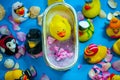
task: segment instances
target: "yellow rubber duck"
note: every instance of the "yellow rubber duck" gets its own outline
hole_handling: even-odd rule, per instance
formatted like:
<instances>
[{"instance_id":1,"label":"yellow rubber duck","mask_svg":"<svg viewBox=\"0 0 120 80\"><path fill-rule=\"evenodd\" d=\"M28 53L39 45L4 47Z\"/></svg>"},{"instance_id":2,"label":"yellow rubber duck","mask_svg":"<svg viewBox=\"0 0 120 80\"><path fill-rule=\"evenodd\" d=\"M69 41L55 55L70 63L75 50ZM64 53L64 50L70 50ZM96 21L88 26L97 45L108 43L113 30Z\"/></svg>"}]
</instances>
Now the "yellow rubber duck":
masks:
<instances>
[{"instance_id":1,"label":"yellow rubber duck","mask_svg":"<svg viewBox=\"0 0 120 80\"><path fill-rule=\"evenodd\" d=\"M11 70L6 72L5 75L5 80L33 80L33 77L37 76L36 75L36 71L34 67L32 66L31 65L30 69L25 70L25 71L18 69Z\"/></svg>"},{"instance_id":2,"label":"yellow rubber duck","mask_svg":"<svg viewBox=\"0 0 120 80\"><path fill-rule=\"evenodd\" d=\"M23 74L23 71L18 69L10 71L8 71L5 75L5 80L19 80L17 79L22 80L29 80L27 76L28 75Z\"/></svg>"},{"instance_id":3,"label":"yellow rubber duck","mask_svg":"<svg viewBox=\"0 0 120 80\"><path fill-rule=\"evenodd\" d=\"M85 60L87 60L88 63L97 63L101 61L102 59L106 57L107 52L107 48L104 46L98 45L98 46L95 44L90 44L90 45L86 47L88 48L85 48L84 56Z\"/></svg>"},{"instance_id":4,"label":"yellow rubber duck","mask_svg":"<svg viewBox=\"0 0 120 80\"><path fill-rule=\"evenodd\" d=\"M82 10L84 16L88 18L93 18L97 16L98 15L99 15L101 9L100 0L86 0L86 4L84 6Z\"/></svg>"},{"instance_id":5,"label":"yellow rubber duck","mask_svg":"<svg viewBox=\"0 0 120 80\"><path fill-rule=\"evenodd\" d=\"M118 18L114 17L110 20L110 24L107 26L106 31L107 35L112 38L120 38L120 20Z\"/></svg>"},{"instance_id":6,"label":"yellow rubber duck","mask_svg":"<svg viewBox=\"0 0 120 80\"><path fill-rule=\"evenodd\" d=\"M48 0L48 6L49 6L54 3L59 2L64 2L64 0Z\"/></svg>"},{"instance_id":7,"label":"yellow rubber duck","mask_svg":"<svg viewBox=\"0 0 120 80\"><path fill-rule=\"evenodd\" d=\"M60 15L56 14L52 19L50 23L49 29L51 36L52 36L56 39L60 41L63 41L69 39L71 35L71 27L67 19L63 17Z\"/></svg>"},{"instance_id":8,"label":"yellow rubber duck","mask_svg":"<svg viewBox=\"0 0 120 80\"><path fill-rule=\"evenodd\" d=\"M120 75L112 74L108 77L108 79L106 80L120 80Z\"/></svg>"},{"instance_id":9,"label":"yellow rubber duck","mask_svg":"<svg viewBox=\"0 0 120 80\"><path fill-rule=\"evenodd\" d=\"M117 54L120 55L120 39L119 39L114 43L113 47L113 51Z\"/></svg>"},{"instance_id":10,"label":"yellow rubber duck","mask_svg":"<svg viewBox=\"0 0 120 80\"><path fill-rule=\"evenodd\" d=\"M79 24L79 40L80 42L84 42L90 39L92 36L94 32L94 27L91 21L90 20L89 18L87 21L80 21Z\"/></svg>"}]
</instances>

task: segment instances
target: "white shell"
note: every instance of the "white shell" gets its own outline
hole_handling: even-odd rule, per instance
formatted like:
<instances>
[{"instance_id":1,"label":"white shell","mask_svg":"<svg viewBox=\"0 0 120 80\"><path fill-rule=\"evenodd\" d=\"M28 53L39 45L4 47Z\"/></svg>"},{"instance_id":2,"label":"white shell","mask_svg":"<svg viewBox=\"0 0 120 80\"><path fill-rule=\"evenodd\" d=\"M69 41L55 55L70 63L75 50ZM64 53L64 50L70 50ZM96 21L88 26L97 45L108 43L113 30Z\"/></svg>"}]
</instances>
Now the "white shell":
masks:
<instances>
[{"instance_id":1,"label":"white shell","mask_svg":"<svg viewBox=\"0 0 120 80\"><path fill-rule=\"evenodd\" d=\"M14 67L14 69L19 69L19 63L16 63Z\"/></svg>"},{"instance_id":2,"label":"white shell","mask_svg":"<svg viewBox=\"0 0 120 80\"><path fill-rule=\"evenodd\" d=\"M99 16L102 18L106 18L106 14L104 10L101 10Z\"/></svg>"},{"instance_id":3,"label":"white shell","mask_svg":"<svg viewBox=\"0 0 120 80\"><path fill-rule=\"evenodd\" d=\"M111 13L108 13L107 18L109 20L110 20L115 16Z\"/></svg>"},{"instance_id":4,"label":"white shell","mask_svg":"<svg viewBox=\"0 0 120 80\"><path fill-rule=\"evenodd\" d=\"M108 0L108 5L112 8L116 8L117 7L117 3L113 0Z\"/></svg>"},{"instance_id":5,"label":"white shell","mask_svg":"<svg viewBox=\"0 0 120 80\"><path fill-rule=\"evenodd\" d=\"M2 61L3 57L3 56L0 52L0 61Z\"/></svg>"},{"instance_id":6,"label":"white shell","mask_svg":"<svg viewBox=\"0 0 120 80\"><path fill-rule=\"evenodd\" d=\"M11 59L6 59L4 63L4 66L7 68L12 68L14 65L14 61Z\"/></svg>"},{"instance_id":7,"label":"white shell","mask_svg":"<svg viewBox=\"0 0 120 80\"><path fill-rule=\"evenodd\" d=\"M116 16L120 15L120 12L118 11L117 11L112 14L115 16Z\"/></svg>"}]
</instances>

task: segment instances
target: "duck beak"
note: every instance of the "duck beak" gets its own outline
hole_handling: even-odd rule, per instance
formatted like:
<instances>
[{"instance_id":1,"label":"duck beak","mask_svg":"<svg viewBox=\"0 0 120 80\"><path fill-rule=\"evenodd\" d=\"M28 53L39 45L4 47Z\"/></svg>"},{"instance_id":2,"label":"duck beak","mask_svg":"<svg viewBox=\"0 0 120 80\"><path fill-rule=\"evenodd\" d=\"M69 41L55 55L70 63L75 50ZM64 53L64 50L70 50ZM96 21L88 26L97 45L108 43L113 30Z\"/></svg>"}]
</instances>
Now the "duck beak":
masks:
<instances>
[{"instance_id":1,"label":"duck beak","mask_svg":"<svg viewBox=\"0 0 120 80\"><path fill-rule=\"evenodd\" d=\"M23 80L28 80L26 75L24 75L23 78Z\"/></svg>"},{"instance_id":2,"label":"duck beak","mask_svg":"<svg viewBox=\"0 0 120 80\"><path fill-rule=\"evenodd\" d=\"M59 32L57 35L61 37L64 37L66 33L65 31L61 31L63 32Z\"/></svg>"},{"instance_id":3,"label":"duck beak","mask_svg":"<svg viewBox=\"0 0 120 80\"><path fill-rule=\"evenodd\" d=\"M20 15L18 16L23 16L24 14L24 7L22 7L16 10L16 14Z\"/></svg>"},{"instance_id":4,"label":"duck beak","mask_svg":"<svg viewBox=\"0 0 120 80\"><path fill-rule=\"evenodd\" d=\"M35 47L37 43L33 41L28 41L29 46L30 48L34 48Z\"/></svg>"}]
</instances>

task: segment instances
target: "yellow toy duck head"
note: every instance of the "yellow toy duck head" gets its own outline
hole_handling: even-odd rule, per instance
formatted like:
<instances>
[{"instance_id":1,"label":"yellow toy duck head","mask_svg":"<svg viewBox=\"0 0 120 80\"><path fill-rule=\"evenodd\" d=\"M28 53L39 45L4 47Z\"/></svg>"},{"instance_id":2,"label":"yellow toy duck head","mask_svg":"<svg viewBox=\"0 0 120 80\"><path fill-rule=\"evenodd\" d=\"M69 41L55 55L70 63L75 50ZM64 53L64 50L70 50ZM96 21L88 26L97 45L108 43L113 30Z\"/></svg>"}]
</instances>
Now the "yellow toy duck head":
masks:
<instances>
[{"instance_id":1,"label":"yellow toy duck head","mask_svg":"<svg viewBox=\"0 0 120 80\"><path fill-rule=\"evenodd\" d=\"M88 63L96 63L100 62L104 57L105 59L105 57L107 53L107 48L104 46L102 46L98 45L98 46L95 44L90 44L89 47L88 45L86 49L85 47L84 58L86 59Z\"/></svg>"},{"instance_id":2,"label":"yellow toy duck head","mask_svg":"<svg viewBox=\"0 0 120 80\"><path fill-rule=\"evenodd\" d=\"M55 15L52 19L50 23L50 27L49 28L51 36L52 36L56 39L60 41L63 41L69 39L71 35L71 27L67 19L59 15Z\"/></svg>"},{"instance_id":3,"label":"yellow toy duck head","mask_svg":"<svg viewBox=\"0 0 120 80\"><path fill-rule=\"evenodd\" d=\"M83 7L82 11L84 16L88 18L93 18L97 16L100 12L101 8L100 5L100 1L98 0L85 0L86 2L86 3Z\"/></svg>"},{"instance_id":4,"label":"yellow toy duck head","mask_svg":"<svg viewBox=\"0 0 120 80\"><path fill-rule=\"evenodd\" d=\"M116 54L120 55L120 39L118 39L113 45L113 50Z\"/></svg>"},{"instance_id":5,"label":"yellow toy duck head","mask_svg":"<svg viewBox=\"0 0 120 80\"><path fill-rule=\"evenodd\" d=\"M15 14L17 14L19 16L23 16L24 14L24 10L25 12L23 4L19 2L17 2L13 4L12 8Z\"/></svg>"},{"instance_id":6,"label":"yellow toy duck head","mask_svg":"<svg viewBox=\"0 0 120 80\"><path fill-rule=\"evenodd\" d=\"M16 69L17 70L8 71L5 75L5 80L29 80L29 79L26 74L24 74L22 70Z\"/></svg>"},{"instance_id":7,"label":"yellow toy duck head","mask_svg":"<svg viewBox=\"0 0 120 80\"><path fill-rule=\"evenodd\" d=\"M114 17L113 17L110 22L110 23L107 28L106 31L107 35L111 37L112 38L120 38L120 20L118 18Z\"/></svg>"}]
</instances>

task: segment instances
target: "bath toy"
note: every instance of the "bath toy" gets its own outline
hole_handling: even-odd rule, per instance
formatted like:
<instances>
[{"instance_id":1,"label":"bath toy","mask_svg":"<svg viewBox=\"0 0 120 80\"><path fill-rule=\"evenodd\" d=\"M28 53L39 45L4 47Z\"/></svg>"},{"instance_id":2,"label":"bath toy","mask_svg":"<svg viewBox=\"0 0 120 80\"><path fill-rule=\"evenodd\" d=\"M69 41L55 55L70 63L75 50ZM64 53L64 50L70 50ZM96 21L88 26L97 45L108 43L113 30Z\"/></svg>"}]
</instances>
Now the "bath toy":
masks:
<instances>
[{"instance_id":1,"label":"bath toy","mask_svg":"<svg viewBox=\"0 0 120 80\"><path fill-rule=\"evenodd\" d=\"M84 42L90 39L92 36L94 32L94 27L91 21L90 20L89 18L87 21L80 21L79 24L79 40L80 42Z\"/></svg>"},{"instance_id":2,"label":"bath toy","mask_svg":"<svg viewBox=\"0 0 120 80\"><path fill-rule=\"evenodd\" d=\"M118 18L114 17L110 20L110 22L106 29L106 34L111 38L120 38L120 20Z\"/></svg>"},{"instance_id":3,"label":"bath toy","mask_svg":"<svg viewBox=\"0 0 120 80\"><path fill-rule=\"evenodd\" d=\"M49 29L50 31L51 36L52 36L56 39L61 41L68 40L70 38L71 34L71 26L68 21L67 19L60 15L56 14L52 19L50 23Z\"/></svg>"},{"instance_id":4,"label":"bath toy","mask_svg":"<svg viewBox=\"0 0 120 80\"><path fill-rule=\"evenodd\" d=\"M107 52L107 48L104 46L98 45L98 46L95 44L91 44L89 45L85 48L84 55L85 60L89 63L98 63L99 62L106 57Z\"/></svg>"},{"instance_id":5,"label":"bath toy","mask_svg":"<svg viewBox=\"0 0 120 80\"><path fill-rule=\"evenodd\" d=\"M120 55L120 39L119 39L113 44L113 48L112 48L115 53L119 55Z\"/></svg>"},{"instance_id":6,"label":"bath toy","mask_svg":"<svg viewBox=\"0 0 120 80\"><path fill-rule=\"evenodd\" d=\"M37 55L40 55L42 51L42 38L41 31L38 29L30 29L27 35L26 36L26 40L25 44L26 50L28 53L29 54L32 56L36 57L40 57Z\"/></svg>"},{"instance_id":7,"label":"bath toy","mask_svg":"<svg viewBox=\"0 0 120 80\"><path fill-rule=\"evenodd\" d=\"M18 45L15 38L11 35L2 35L0 39L0 48L2 52L8 55L13 55L17 56L18 59L21 55L24 55L25 51L24 47L22 46L18 46ZM19 55L19 56L16 55L20 54Z\"/></svg>"},{"instance_id":8,"label":"bath toy","mask_svg":"<svg viewBox=\"0 0 120 80\"><path fill-rule=\"evenodd\" d=\"M43 18L43 49L44 56L45 60L49 67L51 67L53 69L60 71L64 71L70 69L76 62L78 58L78 52L79 48L78 37L78 30L77 17L76 12L72 6L66 3L55 3L51 5L45 10L45 12ZM57 32L58 31L60 32Z\"/></svg>"},{"instance_id":9,"label":"bath toy","mask_svg":"<svg viewBox=\"0 0 120 80\"><path fill-rule=\"evenodd\" d=\"M4 7L0 4L0 20L2 20L3 19L5 15L5 11Z\"/></svg>"},{"instance_id":10,"label":"bath toy","mask_svg":"<svg viewBox=\"0 0 120 80\"><path fill-rule=\"evenodd\" d=\"M26 20L29 16L29 14L27 8L25 7L24 6L21 2L15 2L12 6L12 16L15 22L19 23Z\"/></svg>"},{"instance_id":11,"label":"bath toy","mask_svg":"<svg viewBox=\"0 0 120 80\"><path fill-rule=\"evenodd\" d=\"M107 80L120 80L120 75L114 74L114 73L110 75Z\"/></svg>"},{"instance_id":12,"label":"bath toy","mask_svg":"<svg viewBox=\"0 0 120 80\"><path fill-rule=\"evenodd\" d=\"M64 2L64 0L48 0L48 6L49 6L54 3L59 2Z\"/></svg>"},{"instance_id":13,"label":"bath toy","mask_svg":"<svg viewBox=\"0 0 120 80\"><path fill-rule=\"evenodd\" d=\"M36 6L32 6L29 11L30 11L30 18L35 18L39 15L40 11L40 7Z\"/></svg>"},{"instance_id":14,"label":"bath toy","mask_svg":"<svg viewBox=\"0 0 120 80\"><path fill-rule=\"evenodd\" d=\"M15 2L12 6L12 16L9 16L9 20L13 25L13 29L16 30L20 30L19 24L24 21L27 20L30 15L30 14L26 7L24 7L24 5L20 2Z\"/></svg>"},{"instance_id":15,"label":"bath toy","mask_svg":"<svg viewBox=\"0 0 120 80\"><path fill-rule=\"evenodd\" d=\"M26 69L25 71L20 69L11 70L6 72L5 74L5 78L4 76L5 80L33 80L33 79L36 75L36 71L34 67L32 66L31 65L30 69Z\"/></svg>"},{"instance_id":16,"label":"bath toy","mask_svg":"<svg viewBox=\"0 0 120 80\"><path fill-rule=\"evenodd\" d=\"M101 9L100 0L87 0L84 6L83 7L82 11L84 16L88 18L93 18L97 16L98 15L99 15Z\"/></svg>"}]
</instances>

